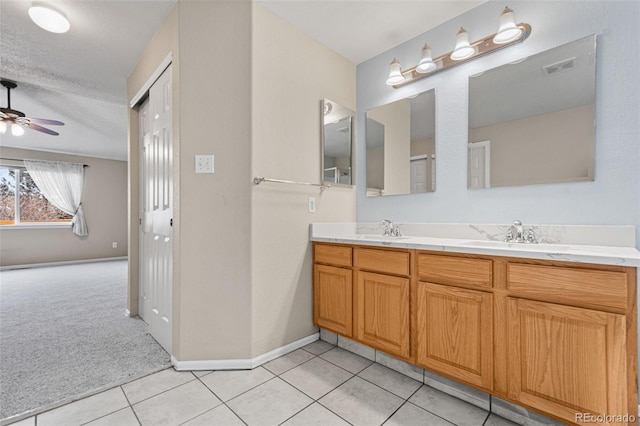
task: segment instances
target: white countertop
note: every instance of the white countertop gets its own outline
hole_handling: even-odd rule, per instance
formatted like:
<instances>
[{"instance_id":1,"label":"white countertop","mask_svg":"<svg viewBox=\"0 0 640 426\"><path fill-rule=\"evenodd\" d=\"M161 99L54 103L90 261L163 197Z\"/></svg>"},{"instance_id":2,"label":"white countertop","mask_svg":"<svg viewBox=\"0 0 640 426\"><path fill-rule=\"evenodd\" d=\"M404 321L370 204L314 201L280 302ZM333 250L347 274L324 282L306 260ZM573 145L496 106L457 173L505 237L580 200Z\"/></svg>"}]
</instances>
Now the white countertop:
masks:
<instances>
[{"instance_id":1,"label":"white countertop","mask_svg":"<svg viewBox=\"0 0 640 426\"><path fill-rule=\"evenodd\" d=\"M310 230L310 241L415 249L457 253L479 254L538 259L638 267L640 263L640 252L634 247L626 246L577 244L558 242L548 243L544 241L538 244L512 243L505 243L493 235L483 232L484 239L474 235L470 238L457 238L444 238L440 236L433 237L424 235L404 235L400 237L385 237L378 233L361 233L371 230L371 224L341 223L328 224L312 224ZM406 224L407 228L420 229L414 224ZM626 230L619 230L623 236ZM603 232L601 228L594 232ZM427 233L424 228L422 234Z\"/></svg>"}]
</instances>

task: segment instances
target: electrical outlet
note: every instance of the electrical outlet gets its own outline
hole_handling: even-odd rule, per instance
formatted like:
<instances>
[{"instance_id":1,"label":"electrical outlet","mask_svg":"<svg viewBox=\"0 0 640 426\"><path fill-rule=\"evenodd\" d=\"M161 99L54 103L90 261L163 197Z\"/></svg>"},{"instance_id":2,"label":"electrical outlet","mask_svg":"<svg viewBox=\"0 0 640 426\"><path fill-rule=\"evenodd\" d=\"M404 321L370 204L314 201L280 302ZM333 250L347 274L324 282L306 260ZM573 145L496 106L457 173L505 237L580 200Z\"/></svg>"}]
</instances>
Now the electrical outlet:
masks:
<instances>
[{"instance_id":1,"label":"electrical outlet","mask_svg":"<svg viewBox=\"0 0 640 426\"><path fill-rule=\"evenodd\" d=\"M195 155L195 173L205 173L214 174L214 155Z\"/></svg>"},{"instance_id":2,"label":"electrical outlet","mask_svg":"<svg viewBox=\"0 0 640 426\"><path fill-rule=\"evenodd\" d=\"M116 249L118 245L117 242L112 242L112 248Z\"/></svg>"},{"instance_id":3,"label":"electrical outlet","mask_svg":"<svg viewBox=\"0 0 640 426\"><path fill-rule=\"evenodd\" d=\"M308 212L311 213L315 213L316 211L316 199L313 197L309 197L308 200Z\"/></svg>"}]
</instances>

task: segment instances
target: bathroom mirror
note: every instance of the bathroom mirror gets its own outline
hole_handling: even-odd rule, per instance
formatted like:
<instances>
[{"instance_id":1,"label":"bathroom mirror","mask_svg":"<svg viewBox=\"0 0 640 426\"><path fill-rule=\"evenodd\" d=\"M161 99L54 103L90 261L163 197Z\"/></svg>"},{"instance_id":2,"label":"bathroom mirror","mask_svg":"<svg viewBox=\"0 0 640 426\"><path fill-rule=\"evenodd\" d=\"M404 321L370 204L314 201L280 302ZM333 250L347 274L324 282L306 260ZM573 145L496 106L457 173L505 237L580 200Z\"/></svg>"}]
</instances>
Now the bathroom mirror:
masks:
<instances>
[{"instance_id":1,"label":"bathroom mirror","mask_svg":"<svg viewBox=\"0 0 640 426\"><path fill-rule=\"evenodd\" d=\"M435 191L435 89L371 109L366 112L366 175L367 197L430 192Z\"/></svg>"},{"instance_id":2,"label":"bathroom mirror","mask_svg":"<svg viewBox=\"0 0 640 426\"><path fill-rule=\"evenodd\" d=\"M469 77L469 109L468 188L475 189L508 186L588 181L594 180L595 122L595 75L596 39L594 35L561 46Z\"/></svg>"},{"instance_id":3,"label":"bathroom mirror","mask_svg":"<svg viewBox=\"0 0 640 426\"><path fill-rule=\"evenodd\" d=\"M354 112L328 99L323 99L322 104L322 163L321 167L322 171L321 181L333 185L338 184L353 185L352 147Z\"/></svg>"}]
</instances>

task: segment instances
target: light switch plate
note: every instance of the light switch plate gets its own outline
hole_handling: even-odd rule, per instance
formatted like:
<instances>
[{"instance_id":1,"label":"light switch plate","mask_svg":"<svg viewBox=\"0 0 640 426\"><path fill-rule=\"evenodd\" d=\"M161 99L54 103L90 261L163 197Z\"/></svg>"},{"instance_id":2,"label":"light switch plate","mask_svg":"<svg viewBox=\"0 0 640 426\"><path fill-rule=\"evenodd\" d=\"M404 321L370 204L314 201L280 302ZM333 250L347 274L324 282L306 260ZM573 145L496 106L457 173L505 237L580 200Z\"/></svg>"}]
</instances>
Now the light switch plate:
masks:
<instances>
[{"instance_id":1,"label":"light switch plate","mask_svg":"<svg viewBox=\"0 0 640 426\"><path fill-rule=\"evenodd\" d=\"M313 197L309 197L308 200L308 212L311 213L315 213L316 211L316 199Z\"/></svg>"},{"instance_id":2,"label":"light switch plate","mask_svg":"<svg viewBox=\"0 0 640 426\"><path fill-rule=\"evenodd\" d=\"M214 174L214 155L195 155L195 173L207 173Z\"/></svg>"}]
</instances>

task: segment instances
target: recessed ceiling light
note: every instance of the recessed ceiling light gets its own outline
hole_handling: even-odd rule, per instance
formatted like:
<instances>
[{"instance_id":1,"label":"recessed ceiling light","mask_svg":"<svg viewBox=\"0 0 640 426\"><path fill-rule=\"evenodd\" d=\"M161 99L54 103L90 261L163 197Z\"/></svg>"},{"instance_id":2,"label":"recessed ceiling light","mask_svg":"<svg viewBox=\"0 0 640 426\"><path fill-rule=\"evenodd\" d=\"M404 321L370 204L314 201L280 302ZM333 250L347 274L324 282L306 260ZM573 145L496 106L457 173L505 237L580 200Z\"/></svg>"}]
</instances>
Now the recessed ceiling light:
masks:
<instances>
[{"instance_id":1,"label":"recessed ceiling light","mask_svg":"<svg viewBox=\"0 0 640 426\"><path fill-rule=\"evenodd\" d=\"M66 33L70 28L70 23L66 17L61 13L47 6L39 5L35 5L29 8L28 13L31 19L40 27L50 32L57 33Z\"/></svg>"}]
</instances>

